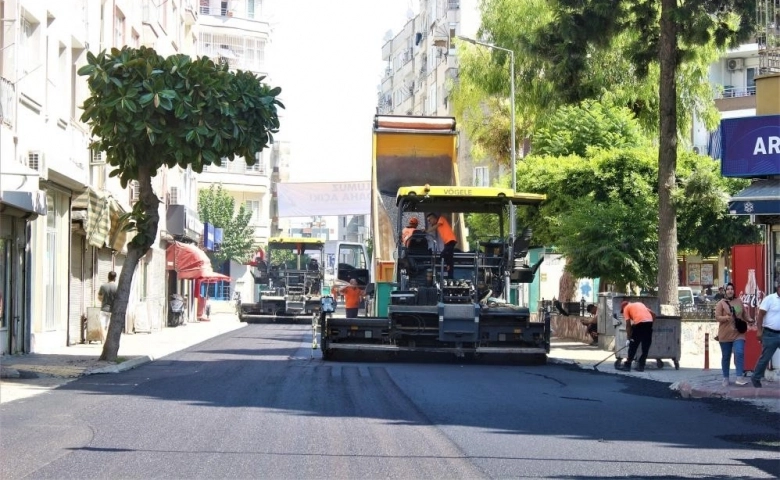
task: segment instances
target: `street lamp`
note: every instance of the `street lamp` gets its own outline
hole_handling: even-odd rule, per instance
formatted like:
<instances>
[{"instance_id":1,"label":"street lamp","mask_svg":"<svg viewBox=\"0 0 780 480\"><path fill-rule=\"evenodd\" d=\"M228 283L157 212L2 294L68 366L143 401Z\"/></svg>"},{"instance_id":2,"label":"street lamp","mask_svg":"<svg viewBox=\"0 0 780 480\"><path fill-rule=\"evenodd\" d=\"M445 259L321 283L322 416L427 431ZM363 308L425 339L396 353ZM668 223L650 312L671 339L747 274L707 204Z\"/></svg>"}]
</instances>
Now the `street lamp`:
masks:
<instances>
[{"instance_id":1,"label":"street lamp","mask_svg":"<svg viewBox=\"0 0 780 480\"><path fill-rule=\"evenodd\" d=\"M513 50L497 46L489 43L483 42L467 37L461 36L457 36L457 38L466 42L505 52L510 55L510 106L511 130L510 134L511 150L511 181L513 193L517 191L516 156L515 121L515 76L514 71L515 59ZM517 234L516 229L516 216L514 203L510 201L510 236L509 249L510 269L513 259L513 245ZM507 276L505 288L506 294L506 299L509 300L509 276Z\"/></svg>"}]
</instances>

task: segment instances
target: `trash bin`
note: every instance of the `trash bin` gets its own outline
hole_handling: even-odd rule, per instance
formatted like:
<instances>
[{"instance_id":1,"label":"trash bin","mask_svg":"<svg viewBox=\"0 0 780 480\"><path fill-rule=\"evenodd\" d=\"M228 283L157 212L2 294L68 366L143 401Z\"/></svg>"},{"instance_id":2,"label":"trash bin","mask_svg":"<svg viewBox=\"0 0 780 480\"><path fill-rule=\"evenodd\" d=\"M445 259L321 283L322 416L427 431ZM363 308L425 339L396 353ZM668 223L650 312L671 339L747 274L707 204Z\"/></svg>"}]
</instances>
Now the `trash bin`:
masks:
<instances>
[{"instance_id":1,"label":"trash bin","mask_svg":"<svg viewBox=\"0 0 780 480\"><path fill-rule=\"evenodd\" d=\"M673 362L675 369L679 369L679 362L681 354L681 316L675 316L657 315L653 325L653 331L652 342L648 356L648 360L655 359L658 368L663 368L664 365L663 360L670 360ZM626 328L621 314L619 318L623 323L616 329L615 354L616 359L615 366L619 366L623 359L627 358L628 350L625 346L627 341ZM642 351L640 345L638 352Z\"/></svg>"}]
</instances>

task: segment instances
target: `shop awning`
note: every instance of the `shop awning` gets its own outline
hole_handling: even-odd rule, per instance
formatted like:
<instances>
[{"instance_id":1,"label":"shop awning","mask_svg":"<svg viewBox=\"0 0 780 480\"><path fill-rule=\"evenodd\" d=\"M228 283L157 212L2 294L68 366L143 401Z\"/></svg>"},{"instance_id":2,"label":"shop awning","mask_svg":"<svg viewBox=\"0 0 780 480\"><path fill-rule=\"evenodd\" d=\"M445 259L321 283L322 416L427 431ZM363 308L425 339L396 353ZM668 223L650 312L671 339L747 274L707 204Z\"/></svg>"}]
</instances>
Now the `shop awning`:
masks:
<instances>
[{"instance_id":1,"label":"shop awning","mask_svg":"<svg viewBox=\"0 0 780 480\"><path fill-rule=\"evenodd\" d=\"M47 214L47 210L46 193L40 190L34 191L4 191L0 192L0 204L9 206L22 212L36 216L40 215L42 216ZM0 209L1 213L5 209Z\"/></svg>"},{"instance_id":2,"label":"shop awning","mask_svg":"<svg viewBox=\"0 0 780 480\"><path fill-rule=\"evenodd\" d=\"M213 271L210 260L204 251L196 246L179 242L175 242L167 248L166 255L166 270L176 270L179 279L199 279L215 281L231 281L230 277Z\"/></svg>"},{"instance_id":3,"label":"shop awning","mask_svg":"<svg viewBox=\"0 0 780 480\"><path fill-rule=\"evenodd\" d=\"M780 215L780 179L769 179L767 180L758 180L743 190L731 197L729 203L729 213L733 215Z\"/></svg>"}]
</instances>

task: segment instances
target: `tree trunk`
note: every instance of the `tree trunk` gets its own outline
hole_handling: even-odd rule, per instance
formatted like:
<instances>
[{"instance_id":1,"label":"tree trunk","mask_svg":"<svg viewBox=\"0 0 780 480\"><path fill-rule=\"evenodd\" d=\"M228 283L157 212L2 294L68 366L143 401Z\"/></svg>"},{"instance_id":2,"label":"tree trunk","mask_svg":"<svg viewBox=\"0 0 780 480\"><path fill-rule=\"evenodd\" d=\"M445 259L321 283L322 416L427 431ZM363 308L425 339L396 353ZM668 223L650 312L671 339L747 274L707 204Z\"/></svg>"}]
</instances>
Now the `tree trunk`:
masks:
<instances>
[{"instance_id":1,"label":"tree trunk","mask_svg":"<svg viewBox=\"0 0 780 480\"><path fill-rule=\"evenodd\" d=\"M570 272L565 269L559 281L559 286L558 299L562 302L569 302L579 300L575 298L576 288L577 290L576 280Z\"/></svg>"},{"instance_id":2,"label":"tree trunk","mask_svg":"<svg viewBox=\"0 0 780 480\"><path fill-rule=\"evenodd\" d=\"M113 362L117 360L122 330L125 324L132 281L138 264L141 259L148 251L156 237L159 220L158 208L159 200L152 189L151 180L151 172L148 167L139 166L138 182L140 191L139 200L143 205L143 209L148 221L143 223L137 221L138 235L143 234L143 241L139 242L136 238L128 244L128 252L119 277L117 287L117 295L113 305L106 339L100 359Z\"/></svg>"},{"instance_id":3,"label":"tree trunk","mask_svg":"<svg viewBox=\"0 0 780 480\"><path fill-rule=\"evenodd\" d=\"M660 80L659 102L660 110L660 136L658 181L659 201L659 247L658 293L661 304L677 304L678 269L677 264L677 234L676 211L672 196L676 183L677 137L676 71L678 62L677 27L674 17L677 7L677 0L662 0L659 48Z\"/></svg>"}]
</instances>

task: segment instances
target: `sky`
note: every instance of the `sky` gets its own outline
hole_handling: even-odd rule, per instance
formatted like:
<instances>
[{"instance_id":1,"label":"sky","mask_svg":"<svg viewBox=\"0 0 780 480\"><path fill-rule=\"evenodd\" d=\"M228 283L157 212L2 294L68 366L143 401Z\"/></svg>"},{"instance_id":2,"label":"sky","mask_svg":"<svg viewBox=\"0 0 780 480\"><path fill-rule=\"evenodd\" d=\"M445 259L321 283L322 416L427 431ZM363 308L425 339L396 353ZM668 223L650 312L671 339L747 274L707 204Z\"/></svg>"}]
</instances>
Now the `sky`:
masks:
<instances>
[{"instance_id":1,"label":"sky","mask_svg":"<svg viewBox=\"0 0 780 480\"><path fill-rule=\"evenodd\" d=\"M386 30L400 32L407 20L407 10L419 8L417 0L341 0L333 2L318 0L274 0L268 4L272 33L268 62L270 84L282 87L281 99L286 108L281 113L279 138L291 142L291 169L290 182L317 182L370 180L372 123L377 101L377 91L385 65L380 56Z\"/></svg>"}]
</instances>

